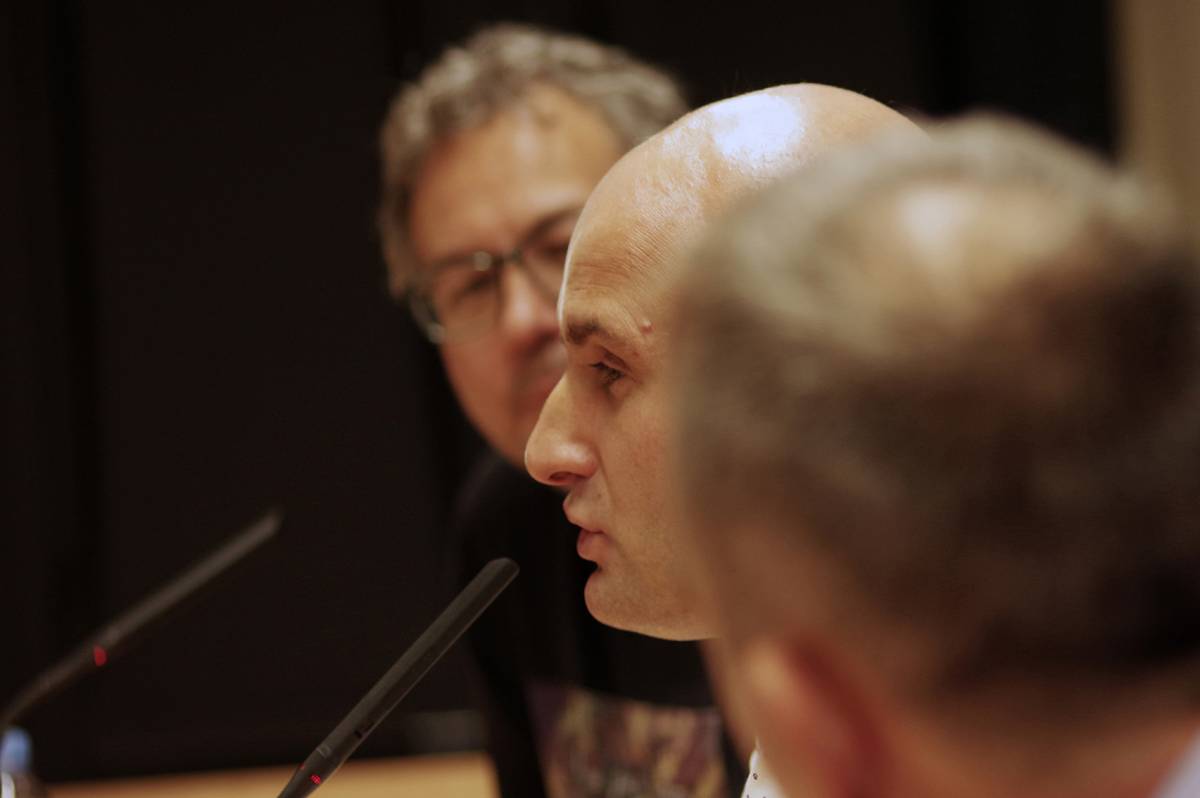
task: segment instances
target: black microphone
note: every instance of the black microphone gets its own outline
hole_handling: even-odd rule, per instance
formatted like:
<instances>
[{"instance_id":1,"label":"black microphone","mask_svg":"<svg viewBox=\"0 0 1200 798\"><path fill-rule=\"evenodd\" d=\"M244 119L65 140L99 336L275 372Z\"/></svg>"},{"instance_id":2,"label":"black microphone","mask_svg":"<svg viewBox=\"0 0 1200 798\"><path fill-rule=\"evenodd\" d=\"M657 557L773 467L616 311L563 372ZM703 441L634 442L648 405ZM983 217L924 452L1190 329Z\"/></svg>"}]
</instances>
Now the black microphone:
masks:
<instances>
[{"instance_id":1,"label":"black microphone","mask_svg":"<svg viewBox=\"0 0 1200 798\"><path fill-rule=\"evenodd\" d=\"M326 738L303 762L280 794L278 798L298 798L309 795L329 779L377 726L424 676L518 574L519 568L512 559L498 558L488 563Z\"/></svg>"},{"instance_id":2,"label":"black microphone","mask_svg":"<svg viewBox=\"0 0 1200 798\"><path fill-rule=\"evenodd\" d=\"M143 631L183 601L241 560L277 533L282 521L282 511L273 509L214 552L100 629L59 662L39 675L8 704L0 718L0 734L36 705L63 689L84 674L104 667L112 657L131 642L136 633Z\"/></svg>"}]
</instances>

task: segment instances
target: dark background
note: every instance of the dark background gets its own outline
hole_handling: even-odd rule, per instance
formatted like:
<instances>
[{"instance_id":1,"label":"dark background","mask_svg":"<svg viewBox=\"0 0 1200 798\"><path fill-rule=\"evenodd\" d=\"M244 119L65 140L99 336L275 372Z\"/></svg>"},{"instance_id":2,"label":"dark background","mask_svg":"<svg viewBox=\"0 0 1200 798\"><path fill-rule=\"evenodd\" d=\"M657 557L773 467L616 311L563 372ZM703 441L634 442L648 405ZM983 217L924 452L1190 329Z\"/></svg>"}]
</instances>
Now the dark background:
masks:
<instances>
[{"instance_id":1,"label":"dark background","mask_svg":"<svg viewBox=\"0 0 1200 798\"><path fill-rule=\"evenodd\" d=\"M92 628L218 544L271 503L287 508L286 534L113 666L44 706L28 719L43 776L56 779L299 761L445 604L449 591L438 569L453 489L476 447L439 372L436 355L386 297L371 219L376 186L375 134L391 92L445 45L492 19L533 20L619 44L679 75L697 104L770 84L806 80L838 84L934 117L980 104L1027 116L1107 152L1116 146L1108 3L951 0L654 4L621 0L592 3L211 0L204 3L9 0L0 6L0 486L0 702ZM459 652L438 668L364 747L364 756L477 746L468 667Z\"/></svg>"}]
</instances>

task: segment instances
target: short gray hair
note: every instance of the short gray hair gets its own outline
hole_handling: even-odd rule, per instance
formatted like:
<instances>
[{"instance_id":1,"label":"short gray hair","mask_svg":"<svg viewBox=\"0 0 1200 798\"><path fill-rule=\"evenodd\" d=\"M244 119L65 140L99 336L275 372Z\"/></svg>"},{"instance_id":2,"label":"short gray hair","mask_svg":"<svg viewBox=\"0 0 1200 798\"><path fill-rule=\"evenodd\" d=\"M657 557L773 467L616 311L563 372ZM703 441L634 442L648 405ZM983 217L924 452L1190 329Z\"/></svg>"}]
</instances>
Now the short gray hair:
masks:
<instances>
[{"instance_id":1,"label":"short gray hair","mask_svg":"<svg viewBox=\"0 0 1200 798\"><path fill-rule=\"evenodd\" d=\"M1018 683L1139 685L1182 673L1194 701L1200 680L1200 267L1169 210L1134 181L1063 142L1014 122L975 119L946 126L927 143L895 142L832 156L773 189L713 232L695 256L683 291L679 359L687 390L681 396L684 485L712 527L713 545L737 547L736 541L718 541L723 524L769 530L771 543L819 554L881 619L933 643L926 688L941 697L977 695L984 687ZM911 200L926 188L964 218L930 248L910 234Z\"/></svg>"},{"instance_id":2,"label":"short gray hair","mask_svg":"<svg viewBox=\"0 0 1200 798\"><path fill-rule=\"evenodd\" d=\"M480 31L458 46L449 48L413 82L403 87L393 101L381 131L382 183L377 222L393 293L402 293L414 269L407 226L411 187L425 155L440 141L457 132L480 125L522 97L535 84L554 86L601 113L628 150L680 117L687 109L679 85L664 72L638 61L624 51L579 37L523 25L499 24Z\"/></svg>"}]
</instances>

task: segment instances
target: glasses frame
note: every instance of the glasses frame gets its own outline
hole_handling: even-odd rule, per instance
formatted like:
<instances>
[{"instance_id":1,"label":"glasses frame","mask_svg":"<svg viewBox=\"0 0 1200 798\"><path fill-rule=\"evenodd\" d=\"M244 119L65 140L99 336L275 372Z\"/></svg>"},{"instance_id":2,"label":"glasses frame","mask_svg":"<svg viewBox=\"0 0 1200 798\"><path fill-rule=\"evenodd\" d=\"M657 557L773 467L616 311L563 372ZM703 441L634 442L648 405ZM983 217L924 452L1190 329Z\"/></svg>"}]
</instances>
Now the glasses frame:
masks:
<instances>
[{"instance_id":1,"label":"glasses frame","mask_svg":"<svg viewBox=\"0 0 1200 798\"><path fill-rule=\"evenodd\" d=\"M559 287L549 288L529 266L525 258L526 252L556 225L573 216L577 217L582 209L572 208L552 215L535 225L516 247L506 253L477 250L465 255L435 262L416 279L407 294L408 305L414 319L429 340L435 344L459 342L480 336L495 325L502 300L498 296L490 318L481 315L477 327L473 323L468 330L451 334L438 319L429 290L440 273L449 268L460 268L469 265L479 272L489 272L498 289L503 267L510 263L523 270L530 283L552 302L557 300Z\"/></svg>"}]
</instances>

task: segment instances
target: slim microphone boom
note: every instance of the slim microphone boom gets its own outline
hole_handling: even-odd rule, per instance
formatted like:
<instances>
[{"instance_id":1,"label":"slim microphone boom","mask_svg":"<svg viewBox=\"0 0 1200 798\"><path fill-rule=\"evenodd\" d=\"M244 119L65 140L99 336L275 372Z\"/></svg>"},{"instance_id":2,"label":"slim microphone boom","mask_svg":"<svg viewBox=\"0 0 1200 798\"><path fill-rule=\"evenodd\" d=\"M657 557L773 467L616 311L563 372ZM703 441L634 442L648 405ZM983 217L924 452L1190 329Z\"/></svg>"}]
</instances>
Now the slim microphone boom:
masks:
<instances>
[{"instance_id":1,"label":"slim microphone boom","mask_svg":"<svg viewBox=\"0 0 1200 798\"><path fill-rule=\"evenodd\" d=\"M56 664L42 673L13 699L0 716L0 734L35 706L66 687L84 674L101 668L139 632L241 560L277 533L282 521L282 512L274 508L224 545L102 628Z\"/></svg>"},{"instance_id":2,"label":"slim microphone boom","mask_svg":"<svg viewBox=\"0 0 1200 798\"><path fill-rule=\"evenodd\" d=\"M424 676L518 574L518 565L510 559L498 558L489 562L438 617L301 765L280 794L279 798L299 798L310 794L331 777L377 726Z\"/></svg>"}]
</instances>

